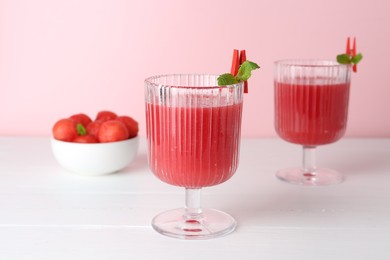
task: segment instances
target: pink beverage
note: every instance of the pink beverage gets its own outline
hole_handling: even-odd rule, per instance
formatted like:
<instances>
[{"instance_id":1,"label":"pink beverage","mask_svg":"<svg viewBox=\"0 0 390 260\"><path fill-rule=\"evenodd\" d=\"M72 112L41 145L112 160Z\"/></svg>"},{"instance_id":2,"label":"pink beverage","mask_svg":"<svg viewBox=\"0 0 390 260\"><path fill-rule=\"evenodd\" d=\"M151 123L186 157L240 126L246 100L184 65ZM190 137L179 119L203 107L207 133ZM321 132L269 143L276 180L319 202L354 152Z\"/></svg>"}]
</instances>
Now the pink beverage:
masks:
<instances>
[{"instance_id":1,"label":"pink beverage","mask_svg":"<svg viewBox=\"0 0 390 260\"><path fill-rule=\"evenodd\" d=\"M336 61L322 60L283 60L275 62L274 79L275 105L275 129L281 138L289 142L302 145L303 158L301 167L295 167L279 170L276 174L277 178L285 182L306 186L320 186L336 184L343 181L343 175L331 169L317 167L315 154L317 146L337 142L345 133L347 121L351 66L340 64Z\"/></svg>"},{"instance_id":2,"label":"pink beverage","mask_svg":"<svg viewBox=\"0 0 390 260\"><path fill-rule=\"evenodd\" d=\"M147 134L149 142L149 164L154 174L163 181L173 185L189 188L197 188L219 184L229 179L234 173L238 165L239 146L242 109L242 99L240 103L216 106L203 106L190 107L161 105L146 103Z\"/></svg>"},{"instance_id":3,"label":"pink beverage","mask_svg":"<svg viewBox=\"0 0 390 260\"><path fill-rule=\"evenodd\" d=\"M201 188L219 184L229 179L236 171L238 164L244 82L223 86L218 86L218 76L207 74L171 74L150 77L145 80L146 128L148 149L148 164L155 176L168 184L185 187L185 207L166 211L155 216L152 221L152 227L161 234L182 239L201 239L218 237L232 232L236 226L236 221L229 214L213 209L201 209L200 204L200 194Z\"/></svg>"},{"instance_id":4,"label":"pink beverage","mask_svg":"<svg viewBox=\"0 0 390 260\"><path fill-rule=\"evenodd\" d=\"M344 135L346 128L348 109L348 105L350 82L326 84L327 79L305 79L306 83L304 84L297 78L294 82L284 83L275 81L275 127L277 132L280 137L289 142L309 146L313 146L327 144L337 141Z\"/></svg>"}]
</instances>

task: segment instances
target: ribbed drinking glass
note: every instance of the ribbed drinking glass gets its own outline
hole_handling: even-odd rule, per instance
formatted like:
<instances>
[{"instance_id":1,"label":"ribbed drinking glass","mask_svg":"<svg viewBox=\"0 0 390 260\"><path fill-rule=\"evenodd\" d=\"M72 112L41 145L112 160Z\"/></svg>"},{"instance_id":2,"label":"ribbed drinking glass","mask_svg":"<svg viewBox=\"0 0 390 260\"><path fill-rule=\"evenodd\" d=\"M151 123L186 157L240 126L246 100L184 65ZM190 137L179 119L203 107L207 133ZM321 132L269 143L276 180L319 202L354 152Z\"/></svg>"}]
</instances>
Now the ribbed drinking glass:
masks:
<instances>
[{"instance_id":1,"label":"ribbed drinking glass","mask_svg":"<svg viewBox=\"0 0 390 260\"><path fill-rule=\"evenodd\" d=\"M226 86L218 86L216 75L188 74L190 75L167 75L151 77L145 80L146 114L148 152L148 161L151 171L162 181L172 185L184 187L186 191L185 207L164 212L156 216L152 222L153 228L164 235L185 239L200 239L211 238L231 233L235 228L236 222L229 214L213 209L202 209L200 205L200 192L201 188L220 184L228 180L235 172L238 165L243 99L243 83Z\"/></svg>"},{"instance_id":2,"label":"ribbed drinking glass","mask_svg":"<svg viewBox=\"0 0 390 260\"><path fill-rule=\"evenodd\" d=\"M324 168L317 168L315 157L316 146L328 144L338 141L346 132L349 98L351 65L339 65L336 61L314 60L284 60L275 63L274 83L275 103L275 129L279 136L286 141L303 146L303 163L302 167L281 170L277 172L277 177L287 182L309 186L319 186L339 183L343 181L343 176L335 170Z\"/></svg>"}]
</instances>

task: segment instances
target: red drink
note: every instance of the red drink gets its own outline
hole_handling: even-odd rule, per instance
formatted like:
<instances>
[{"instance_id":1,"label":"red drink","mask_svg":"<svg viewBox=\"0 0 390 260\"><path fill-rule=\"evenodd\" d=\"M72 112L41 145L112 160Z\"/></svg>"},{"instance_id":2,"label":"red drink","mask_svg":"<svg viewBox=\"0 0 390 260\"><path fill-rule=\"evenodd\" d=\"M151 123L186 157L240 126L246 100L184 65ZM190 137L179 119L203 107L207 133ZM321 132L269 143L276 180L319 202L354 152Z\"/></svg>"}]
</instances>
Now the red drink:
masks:
<instances>
[{"instance_id":1,"label":"red drink","mask_svg":"<svg viewBox=\"0 0 390 260\"><path fill-rule=\"evenodd\" d=\"M166 106L147 103L146 106L147 134L149 142L149 164L154 174L163 181L173 185L189 188L197 188L219 184L229 179L234 173L238 165L239 143L242 108L242 101L241 103L214 107L207 106L189 107L182 107Z\"/></svg>"},{"instance_id":2,"label":"red drink","mask_svg":"<svg viewBox=\"0 0 390 260\"><path fill-rule=\"evenodd\" d=\"M275 175L281 180L290 183L308 186L319 186L335 184L343 182L343 176L336 171L330 169L317 167L315 157L316 146L335 142L341 138L345 133L347 121L351 66L340 64L336 61L322 60L284 60L275 62L274 86L275 92L275 128L279 136L288 142L303 145L303 153L302 167L296 167L279 170Z\"/></svg>"},{"instance_id":3,"label":"red drink","mask_svg":"<svg viewBox=\"0 0 390 260\"><path fill-rule=\"evenodd\" d=\"M218 75L196 74L172 74L151 77L145 80L146 124L146 129L148 146L148 164L154 174L161 180L172 185L185 187L185 207L163 212L155 217L152 221L153 228L160 233L172 237L184 239L200 239L218 237L232 232L236 226L236 221L229 214L213 209L201 209L200 204L200 192L202 187L217 185L229 179L236 171L238 164L244 82L225 86L218 86Z\"/></svg>"},{"instance_id":4,"label":"red drink","mask_svg":"<svg viewBox=\"0 0 390 260\"><path fill-rule=\"evenodd\" d=\"M346 128L350 82L335 84L325 84L326 79L317 79L315 80L305 79L306 82L319 81L323 82L318 82L302 84L297 78L295 82L283 83L275 81L275 125L278 135L288 142L309 146L313 146L332 143L338 140L344 135Z\"/></svg>"}]
</instances>

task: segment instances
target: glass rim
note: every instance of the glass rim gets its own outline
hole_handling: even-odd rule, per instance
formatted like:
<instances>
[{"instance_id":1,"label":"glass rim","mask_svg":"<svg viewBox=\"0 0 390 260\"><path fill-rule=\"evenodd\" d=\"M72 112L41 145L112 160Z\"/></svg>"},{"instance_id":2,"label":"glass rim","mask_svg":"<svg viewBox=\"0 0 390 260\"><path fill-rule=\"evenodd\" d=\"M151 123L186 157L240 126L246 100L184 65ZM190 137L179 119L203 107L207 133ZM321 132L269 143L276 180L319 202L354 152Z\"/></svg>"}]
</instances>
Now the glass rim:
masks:
<instances>
[{"instance_id":1,"label":"glass rim","mask_svg":"<svg viewBox=\"0 0 390 260\"><path fill-rule=\"evenodd\" d=\"M160 78L174 77L176 76L180 77L181 76L185 77L190 76L203 76L214 77L216 78L220 76L216 74L200 73L179 73L177 74L162 74L148 77L143 81L146 83L152 85L156 87L165 87L169 88L186 89L217 89L232 88L236 87L243 86L244 82L242 81L238 83L229 85L223 85L219 86L219 85L210 84L210 86L176 86L167 84L157 83L153 82L153 80Z\"/></svg>"},{"instance_id":2,"label":"glass rim","mask_svg":"<svg viewBox=\"0 0 390 260\"><path fill-rule=\"evenodd\" d=\"M340 67L345 67L347 68L351 66L350 64L341 64L334 60L324 59L286 59L282 60L278 60L274 62L274 65L278 65L292 67L314 67L321 68Z\"/></svg>"}]
</instances>

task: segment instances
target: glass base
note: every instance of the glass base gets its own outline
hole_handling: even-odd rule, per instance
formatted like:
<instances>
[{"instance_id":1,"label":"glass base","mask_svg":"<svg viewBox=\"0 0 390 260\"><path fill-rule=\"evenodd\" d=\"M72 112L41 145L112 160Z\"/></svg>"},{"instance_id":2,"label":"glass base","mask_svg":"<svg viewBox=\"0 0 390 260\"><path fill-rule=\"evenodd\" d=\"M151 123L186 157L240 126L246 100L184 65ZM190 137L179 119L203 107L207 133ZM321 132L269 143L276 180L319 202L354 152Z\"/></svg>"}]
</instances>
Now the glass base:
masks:
<instances>
[{"instance_id":1,"label":"glass base","mask_svg":"<svg viewBox=\"0 0 390 260\"><path fill-rule=\"evenodd\" d=\"M152 221L152 227L158 232L164 235L175 238L194 240L214 238L226 235L235 230L237 224L233 217L224 212L212 209L203 209L201 215L196 219L188 219L185 217L186 213L185 209L174 209L162 213L156 216Z\"/></svg>"},{"instance_id":2,"label":"glass base","mask_svg":"<svg viewBox=\"0 0 390 260\"><path fill-rule=\"evenodd\" d=\"M306 173L300 168L290 168L288 169L284 169L280 170L276 173L276 177L281 180L288 183L305 186L323 186L337 184L343 182L344 178L340 173L336 171L331 169L321 168L316 169L316 174L310 173Z\"/></svg>"}]
</instances>

